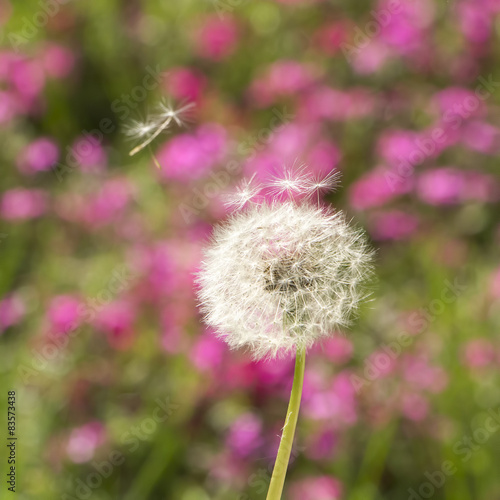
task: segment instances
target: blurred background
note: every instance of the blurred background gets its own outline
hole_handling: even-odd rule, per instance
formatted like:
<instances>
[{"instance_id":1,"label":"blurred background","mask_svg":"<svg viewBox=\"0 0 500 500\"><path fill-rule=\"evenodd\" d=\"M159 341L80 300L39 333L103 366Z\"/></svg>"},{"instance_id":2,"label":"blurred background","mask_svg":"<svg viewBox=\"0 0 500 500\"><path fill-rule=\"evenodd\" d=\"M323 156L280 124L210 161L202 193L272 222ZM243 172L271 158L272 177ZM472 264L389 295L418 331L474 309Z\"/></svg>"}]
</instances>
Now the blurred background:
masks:
<instances>
[{"instance_id":1,"label":"blurred background","mask_svg":"<svg viewBox=\"0 0 500 500\"><path fill-rule=\"evenodd\" d=\"M500 2L496 0L390 0L349 2L337 0L133 0L48 0L0 1L0 155L3 165L0 205L0 353L2 436L7 434L7 390L16 390L18 499L81 499L254 500L265 499L292 381L293 360L254 363L245 352L232 352L200 323L192 281L212 226L228 215L220 196L248 175L264 178L280 166L304 161L312 173L323 176L335 169L341 172L341 186L325 200L365 227L377 251L376 284L355 325L309 353L301 414L284 497L291 500L423 499L500 500L500 376L499 152L500 148ZM137 155L127 154L137 143L126 139L126 127L146 117L163 99L175 106L194 102L186 127L173 126ZM8 469L2 458L2 478Z\"/></svg>"}]
</instances>

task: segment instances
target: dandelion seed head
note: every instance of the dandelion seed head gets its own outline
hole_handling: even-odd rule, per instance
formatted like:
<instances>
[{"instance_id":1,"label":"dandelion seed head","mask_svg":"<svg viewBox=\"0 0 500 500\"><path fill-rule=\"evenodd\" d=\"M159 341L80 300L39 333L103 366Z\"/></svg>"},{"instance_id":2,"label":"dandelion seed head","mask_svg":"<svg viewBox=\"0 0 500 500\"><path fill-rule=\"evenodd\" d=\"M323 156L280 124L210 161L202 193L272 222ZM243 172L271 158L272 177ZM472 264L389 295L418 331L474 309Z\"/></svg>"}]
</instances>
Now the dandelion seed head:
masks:
<instances>
[{"instance_id":1,"label":"dandelion seed head","mask_svg":"<svg viewBox=\"0 0 500 500\"><path fill-rule=\"evenodd\" d=\"M372 252L368 247L364 233L350 225L343 214L324 207L316 206L305 199L300 202L280 201L278 197L275 201L249 204L246 208L235 211L228 221L215 228L211 243L206 250L198 277L200 302L205 319L232 348L248 348L256 359L279 356L293 351L299 347L310 347L317 341L333 334L338 329L349 325L358 306L365 296L363 284L371 270Z\"/></svg>"}]
</instances>

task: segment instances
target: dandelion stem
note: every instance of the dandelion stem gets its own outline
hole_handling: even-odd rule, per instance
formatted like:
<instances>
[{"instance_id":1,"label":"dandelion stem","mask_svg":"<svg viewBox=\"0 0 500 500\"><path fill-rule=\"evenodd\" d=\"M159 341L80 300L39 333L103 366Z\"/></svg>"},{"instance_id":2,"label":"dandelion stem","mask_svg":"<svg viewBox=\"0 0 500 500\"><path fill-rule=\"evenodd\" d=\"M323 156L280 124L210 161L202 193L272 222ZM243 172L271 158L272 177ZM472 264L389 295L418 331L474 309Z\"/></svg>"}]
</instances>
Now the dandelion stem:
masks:
<instances>
[{"instance_id":1,"label":"dandelion stem","mask_svg":"<svg viewBox=\"0 0 500 500\"><path fill-rule=\"evenodd\" d=\"M285 480L285 478L291 453L301 400L305 367L305 348L297 348L294 378L286 419L271 480L266 500L280 500Z\"/></svg>"}]
</instances>

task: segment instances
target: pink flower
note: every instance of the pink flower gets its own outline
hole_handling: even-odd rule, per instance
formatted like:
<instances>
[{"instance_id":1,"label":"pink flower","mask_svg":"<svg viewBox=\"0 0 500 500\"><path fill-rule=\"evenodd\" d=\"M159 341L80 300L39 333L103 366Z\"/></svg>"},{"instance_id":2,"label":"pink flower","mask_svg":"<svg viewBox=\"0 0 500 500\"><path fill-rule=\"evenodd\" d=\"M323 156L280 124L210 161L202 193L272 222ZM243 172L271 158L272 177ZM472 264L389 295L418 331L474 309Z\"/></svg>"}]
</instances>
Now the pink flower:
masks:
<instances>
[{"instance_id":1,"label":"pink flower","mask_svg":"<svg viewBox=\"0 0 500 500\"><path fill-rule=\"evenodd\" d=\"M391 52L386 45L373 40L365 47L350 56L349 60L357 73L363 75L373 74L383 69L384 66L391 54Z\"/></svg>"},{"instance_id":2,"label":"pink flower","mask_svg":"<svg viewBox=\"0 0 500 500\"><path fill-rule=\"evenodd\" d=\"M120 299L101 306L97 312L94 324L97 328L108 335L108 339L111 345L116 348L124 348L128 347L132 338L133 330L133 326L136 314L135 307L129 300Z\"/></svg>"},{"instance_id":3,"label":"pink flower","mask_svg":"<svg viewBox=\"0 0 500 500\"><path fill-rule=\"evenodd\" d=\"M488 41L491 35L493 18L490 12L486 9L484 5L480 5L481 2L471 1L462 1L458 3L458 10L459 24L463 34L470 42L477 43L484 43Z\"/></svg>"},{"instance_id":4,"label":"pink flower","mask_svg":"<svg viewBox=\"0 0 500 500\"><path fill-rule=\"evenodd\" d=\"M290 487L290 496L291 500L340 500L342 496L342 484L335 478L328 476L315 476L313 477L309 477L293 483Z\"/></svg>"},{"instance_id":5,"label":"pink flower","mask_svg":"<svg viewBox=\"0 0 500 500\"><path fill-rule=\"evenodd\" d=\"M31 189L16 188L6 191L0 202L0 213L3 218L9 220L22 220L29 219L41 216L46 211L47 205L47 197L44 191L37 189Z\"/></svg>"},{"instance_id":6,"label":"pink flower","mask_svg":"<svg viewBox=\"0 0 500 500\"><path fill-rule=\"evenodd\" d=\"M313 419L319 420L326 419L335 424L341 426L354 424L357 420L357 413L356 406L355 391L347 372L342 372L335 378L331 387L326 390L320 389L316 390L312 390L310 395L304 398L304 413Z\"/></svg>"},{"instance_id":7,"label":"pink flower","mask_svg":"<svg viewBox=\"0 0 500 500\"><path fill-rule=\"evenodd\" d=\"M383 241L384 240L400 240L405 239L414 234L418 227L419 222L416 216L397 210L393 210L385 212L381 212L371 215L369 224L370 228L370 233L375 240Z\"/></svg>"},{"instance_id":8,"label":"pink flower","mask_svg":"<svg viewBox=\"0 0 500 500\"><path fill-rule=\"evenodd\" d=\"M17 160L17 165L20 171L24 173L33 173L50 170L51 167L57 163L59 156L59 148L53 140L49 138L42 137L32 142L22 151Z\"/></svg>"},{"instance_id":9,"label":"pink flower","mask_svg":"<svg viewBox=\"0 0 500 500\"><path fill-rule=\"evenodd\" d=\"M307 444L305 453L309 459L320 461L327 459L331 459L338 442L338 435L333 431L328 429L312 436L312 439Z\"/></svg>"},{"instance_id":10,"label":"pink flower","mask_svg":"<svg viewBox=\"0 0 500 500\"><path fill-rule=\"evenodd\" d=\"M238 38L238 26L235 20L231 16L226 16L222 19L215 15L213 16L207 16L204 20L196 35L195 43L198 54L202 57L218 61L226 58L234 52Z\"/></svg>"},{"instance_id":11,"label":"pink flower","mask_svg":"<svg viewBox=\"0 0 500 500\"><path fill-rule=\"evenodd\" d=\"M464 192L467 188L463 172L452 168L440 168L427 171L421 174L418 180L417 188L417 192L419 196L423 201L432 205L447 205L460 203L464 196Z\"/></svg>"},{"instance_id":12,"label":"pink flower","mask_svg":"<svg viewBox=\"0 0 500 500\"><path fill-rule=\"evenodd\" d=\"M302 98L298 114L300 118L306 121L308 120L323 119L335 121L344 121L362 118L368 116L373 112L375 105L375 100L372 94L367 90L363 88L353 88L348 91L340 90L324 86L316 86Z\"/></svg>"},{"instance_id":13,"label":"pink flower","mask_svg":"<svg viewBox=\"0 0 500 500\"><path fill-rule=\"evenodd\" d=\"M8 122L13 119L16 115L22 111L22 106L17 95L13 92L7 91L0 91L0 124Z\"/></svg>"},{"instance_id":14,"label":"pink flower","mask_svg":"<svg viewBox=\"0 0 500 500\"><path fill-rule=\"evenodd\" d=\"M213 332L208 332L201 336L197 341L191 350L189 357L194 366L201 371L213 370L222 363L224 354L227 349L224 342L216 337Z\"/></svg>"},{"instance_id":15,"label":"pink flower","mask_svg":"<svg viewBox=\"0 0 500 500\"><path fill-rule=\"evenodd\" d=\"M344 22L336 22L322 26L314 35L315 44L325 53L329 55L333 55L337 53L342 45L347 39L351 26Z\"/></svg>"},{"instance_id":16,"label":"pink flower","mask_svg":"<svg viewBox=\"0 0 500 500\"><path fill-rule=\"evenodd\" d=\"M486 154L496 154L500 149L500 129L497 128L487 123L479 121L474 121L469 123L468 123L463 127L462 138L463 143L470 149Z\"/></svg>"},{"instance_id":17,"label":"pink flower","mask_svg":"<svg viewBox=\"0 0 500 500\"><path fill-rule=\"evenodd\" d=\"M124 177L122 178L117 178L106 181L95 195L86 201L85 205L82 209L82 216L84 221L91 225L100 226L114 221L122 214L134 195L134 187L130 184L129 180Z\"/></svg>"},{"instance_id":18,"label":"pink flower","mask_svg":"<svg viewBox=\"0 0 500 500\"><path fill-rule=\"evenodd\" d=\"M401 410L404 416L413 421L418 422L424 420L427 416L429 412L429 404L427 399L422 394L409 392L403 395L401 402Z\"/></svg>"},{"instance_id":19,"label":"pink flower","mask_svg":"<svg viewBox=\"0 0 500 500\"><path fill-rule=\"evenodd\" d=\"M164 178L187 181L200 178L213 168L225 157L227 150L227 135L225 130L220 126L213 124L204 124L192 133L179 134L171 139L161 148L157 154L158 163L162 166L162 174Z\"/></svg>"},{"instance_id":20,"label":"pink flower","mask_svg":"<svg viewBox=\"0 0 500 500\"><path fill-rule=\"evenodd\" d=\"M434 205L448 205L457 204L467 200L477 200L483 202L489 202L498 200L499 196L499 186L495 179L488 175L480 172L472 172L459 170L451 167L446 167L427 171L421 174L417 183L417 192L420 198L425 202Z\"/></svg>"},{"instance_id":21,"label":"pink flower","mask_svg":"<svg viewBox=\"0 0 500 500\"><path fill-rule=\"evenodd\" d=\"M448 378L444 370L440 367L431 366L428 361L427 356L421 355L405 355L402 364L403 375L404 379L415 388L420 389L425 389L433 393L438 393L443 391L448 382Z\"/></svg>"},{"instance_id":22,"label":"pink flower","mask_svg":"<svg viewBox=\"0 0 500 500\"><path fill-rule=\"evenodd\" d=\"M469 341L465 344L462 356L462 363L469 368L481 368L492 364L495 360L496 355L494 347L490 340L482 338Z\"/></svg>"},{"instance_id":23,"label":"pink flower","mask_svg":"<svg viewBox=\"0 0 500 500\"><path fill-rule=\"evenodd\" d=\"M389 375L395 370L396 366L396 356L388 349L377 349L368 356L366 364L371 375L373 375L373 379L383 378Z\"/></svg>"},{"instance_id":24,"label":"pink flower","mask_svg":"<svg viewBox=\"0 0 500 500\"><path fill-rule=\"evenodd\" d=\"M50 333L56 335L69 333L79 325L79 312L81 301L76 297L69 295L61 295L53 298L48 307L47 315L49 323Z\"/></svg>"},{"instance_id":25,"label":"pink flower","mask_svg":"<svg viewBox=\"0 0 500 500\"><path fill-rule=\"evenodd\" d=\"M377 148L379 155L390 165L397 168L405 173L410 173L411 168L422 163L429 157L435 156L436 148L431 149L426 147L422 135L416 132L407 130L393 130L384 132L379 138Z\"/></svg>"},{"instance_id":26,"label":"pink flower","mask_svg":"<svg viewBox=\"0 0 500 500\"><path fill-rule=\"evenodd\" d=\"M182 278L175 255L174 245L168 241L160 241L150 246L137 249L132 259L133 267L139 274L145 276L142 283L141 296L148 301L155 301L170 295L178 288Z\"/></svg>"},{"instance_id":27,"label":"pink flower","mask_svg":"<svg viewBox=\"0 0 500 500\"><path fill-rule=\"evenodd\" d=\"M423 47L427 39L426 29L430 26L434 18L434 8L432 3L428 0L423 0L417 3L410 0L402 0L396 4L398 8L394 9L390 0L381 0L377 11L379 20L380 34L378 38L394 48L403 55L409 54ZM382 22L382 16L384 12L387 21Z\"/></svg>"},{"instance_id":28,"label":"pink flower","mask_svg":"<svg viewBox=\"0 0 500 500\"><path fill-rule=\"evenodd\" d=\"M251 413L240 415L231 426L225 442L234 455L240 458L244 458L248 457L258 449L263 444L262 433L262 423L259 417Z\"/></svg>"},{"instance_id":29,"label":"pink flower","mask_svg":"<svg viewBox=\"0 0 500 500\"><path fill-rule=\"evenodd\" d=\"M356 210L362 210L383 205L400 195L409 192L411 187L410 179L388 169L379 167L375 170L367 173L359 179L351 186L349 195L350 199L350 203Z\"/></svg>"},{"instance_id":30,"label":"pink flower","mask_svg":"<svg viewBox=\"0 0 500 500\"><path fill-rule=\"evenodd\" d=\"M166 76L166 82L165 86L168 94L177 100L197 101L203 92L206 85L206 78L198 70L185 67L179 67L170 70Z\"/></svg>"},{"instance_id":31,"label":"pink flower","mask_svg":"<svg viewBox=\"0 0 500 500\"><path fill-rule=\"evenodd\" d=\"M10 69L9 78L16 90L27 100L32 100L40 95L45 85L45 75L40 61L21 59L13 63Z\"/></svg>"},{"instance_id":32,"label":"pink flower","mask_svg":"<svg viewBox=\"0 0 500 500\"><path fill-rule=\"evenodd\" d=\"M272 103L277 98L283 96L294 95L311 86L314 82L316 78L315 74L316 72L312 66L305 65L293 60L281 60L270 65L266 72L252 82L249 90L252 98L261 106L266 106Z\"/></svg>"},{"instance_id":33,"label":"pink flower","mask_svg":"<svg viewBox=\"0 0 500 500\"><path fill-rule=\"evenodd\" d=\"M12 294L4 297L0 302L0 334L4 332L8 328L20 322L25 314L25 305L22 299L17 294Z\"/></svg>"},{"instance_id":34,"label":"pink flower","mask_svg":"<svg viewBox=\"0 0 500 500\"><path fill-rule=\"evenodd\" d=\"M56 44L48 44L44 49L41 56L43 66L48 75L55 78L63 78L69 75L73 69L75 64L75 56L71 50L63 46Z\"/></svg>"},{"instance_id":35,"label":"pink flower","mask_svg":"<svg viewBox=\"0 0 500 500\"><path fill-rule=\"evenodd\" d=\"M68 455L71 460L76 463L82 463L90 461L94 456L96 450L105 440L105 432L103 424L97 421L93 421L80 427L73 429L69 437L66 449Z\"/></svg>"},{"instance_id":36,"label":"pink flower","mask_svg":"<svg viewBox=\"0 0 500 500\"><path fill-rule=\"evenodd\" d=\"M78 137L71 147L71 154L80 166L83 172L95 172L101 171L103 166L107 164L107 155L100 142L94 137L85 134L84 136Z\"/></svg>"},{"instance_id":37,"label":"pink flower","mask_svg":"<svg viewBox=\"0 0 500 500\"><path fill-rule=\"evenodd\" d=\"M493 272L491 279L490 292L491 296L495 299L500 299L500 267Z\"/></svg>"},{"instance_id":38,"label":"pink flower","mask_svg":"<svg viewBox=\"0 0 500 500\"><path fill-rule=\"evenodd\" d=\"M431 103L433 107L437 107L440 113L441 120L445 128L449 128L454 131L467 120L471 118L484 116L486 110L486 106L483 100L473 91L465 88L457 87L450 87L435 94L432 99Z\"/></svg>"},{"instance_id":39,"label":"pink flower","mask_svg":"<svg viewBox=\"0 0 500 500\"><path fill-rule=\"evenodd\" d=\"M342 364L350 360L353 350L353 344L348 338L340 334L338 334L319 345L317 349L318 353L323 353L327 358L335 363Z\"/></svg>"}]
</instances>

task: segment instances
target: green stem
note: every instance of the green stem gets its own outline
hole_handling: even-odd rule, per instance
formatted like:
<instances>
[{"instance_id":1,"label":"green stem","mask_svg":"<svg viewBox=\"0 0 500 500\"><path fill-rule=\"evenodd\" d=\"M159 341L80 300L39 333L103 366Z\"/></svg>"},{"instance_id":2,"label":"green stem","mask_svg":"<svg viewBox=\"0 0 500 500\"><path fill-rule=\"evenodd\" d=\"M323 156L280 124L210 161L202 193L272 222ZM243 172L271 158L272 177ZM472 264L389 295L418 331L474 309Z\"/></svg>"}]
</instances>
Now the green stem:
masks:
<instances>
[{"instance_id":1,"label":"green stem","mask_svg":"<svg viewBox=\"0 0 500 500\"><path fill-rule=\"evenodd\" d=\"M284 484L293 442L301 400L304 376L305 364L305 348L298 348L296 358L294 378L286 419L271 480L266 500L280 500Z\"/></svg>"}]
</instances>

